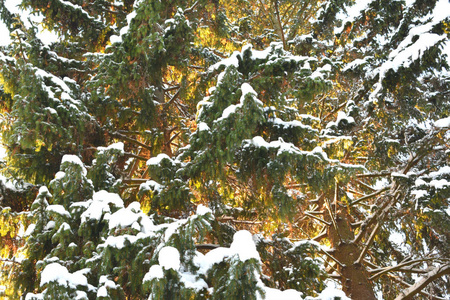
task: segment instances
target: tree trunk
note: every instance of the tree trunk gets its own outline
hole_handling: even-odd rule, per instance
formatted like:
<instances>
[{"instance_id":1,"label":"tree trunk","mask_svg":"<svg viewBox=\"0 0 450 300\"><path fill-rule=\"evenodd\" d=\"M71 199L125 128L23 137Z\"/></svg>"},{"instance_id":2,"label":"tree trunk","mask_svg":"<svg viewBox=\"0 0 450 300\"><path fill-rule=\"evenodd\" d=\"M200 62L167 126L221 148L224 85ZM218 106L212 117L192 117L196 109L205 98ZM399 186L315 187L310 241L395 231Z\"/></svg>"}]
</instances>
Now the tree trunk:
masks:
<instances>
[{"instance_id":1,"label":"tree trunk","mask_svg":"<svg viewBox=\"0 0 450 300\"><path fill-rule=\"evenodd\" d=\"M336 250L331 254L342 264L338 266L338 270L342 275L342 287L347 296L355 300L363 299L366 300L376 300L372 285L368 278L370 276L362 263L356 263L361 251L356 244L353 243L354 237L354 233L351 227L349 216L345 208L340 208L336 213L334 224L329 227L328 232L328 237L331 243L331 246Z\"/></svg>"}]
</instances>

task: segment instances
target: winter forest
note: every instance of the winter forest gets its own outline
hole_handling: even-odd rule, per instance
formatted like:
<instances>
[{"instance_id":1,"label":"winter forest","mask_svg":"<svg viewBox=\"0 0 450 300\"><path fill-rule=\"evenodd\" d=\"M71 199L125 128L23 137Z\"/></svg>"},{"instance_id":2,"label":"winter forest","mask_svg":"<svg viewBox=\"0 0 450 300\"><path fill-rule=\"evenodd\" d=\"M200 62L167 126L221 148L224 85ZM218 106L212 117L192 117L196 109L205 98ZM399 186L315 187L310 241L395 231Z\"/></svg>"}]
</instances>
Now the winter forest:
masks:
<instances>
[{"instance_id":1,"label":"winter forest","mask_svg":"<svg viewBox=\"0 0 450 300\"><path fill-rule=\"evenodd\" d=\"M0 163L0 299L180 299L365 300L450 299L450 0L0 0L0 116L2 157Z\"/></svg>"}]
</instances>

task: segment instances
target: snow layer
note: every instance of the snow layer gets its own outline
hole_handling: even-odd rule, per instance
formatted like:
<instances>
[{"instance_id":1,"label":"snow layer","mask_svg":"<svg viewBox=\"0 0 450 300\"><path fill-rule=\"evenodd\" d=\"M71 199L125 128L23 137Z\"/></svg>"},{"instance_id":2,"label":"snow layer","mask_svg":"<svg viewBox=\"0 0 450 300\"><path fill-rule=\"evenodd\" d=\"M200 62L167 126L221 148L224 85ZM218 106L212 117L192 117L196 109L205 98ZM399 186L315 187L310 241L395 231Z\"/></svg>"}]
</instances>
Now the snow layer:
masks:
<instances>
[{"instance_id":1,"label":"snow layer","mask_svg":"<svg viewBox=\"0 0 450 300\"><path fill-rule=\"evenodd\" d=\"M58 263L51 263L45 267L41 274L40 287L51 282L56 282L60 285L67 286L74 289L78 286L88 286L88 282L86 276L85 277L86 270L81 270L74 273L69 273L66 267L63 266Z\"/></svg>"},{"instance_id":2,"label":"snow layer","mask_svg":"<svg viewBox=\"0 0 450 300\"><path fill-rule=\"evenodd\" d=\"M102 190L93 194L93 199L88 201L89 206L86 211L83 212L81 216L81 222L83 223L90 219L94 219L99 221L104 213L111 213L110 204L112 204L119 208L123 208L123 202L119 195Z\"/></svg>"},{"instance_id":3,"label":"snow layer","mask_svg":"<svg viewBox=\"0 0 450 300\"><path fill-rule=\"evenodd\" d=\"M77 165L81 167L83 175L85 176L87 175L87 171L84 165L79 157L75 155L64 155L61 162L61 165L65 163L68 163Z\"/></svg>"},{"instance_id":4,"label":"snow layer","mask_svg":"<svg viewBox=\"0 0 450 300\"><path fill-rule=\"evenodd\" d=\"M164 277L164 273L162 267L159 265L154 265L150 267L150 269L145 275L143 279L143 282L150 281L153 279L161 279Z\"/></svg>"},{"instance_id":5,"label":"snow layer","mask_svg":"<svg viewBox=\"0 0 450 300\"><path fill-rule=\"evenodd\" d=\"M154 157L150 158L147 162L147 166L158 166L164 158L165 159L169 159L167 160L172 161L170 157L166 154L165 153L161 153Z\"/></svg>"},{"instance_id":6,"label":"snow layer","mask_svg":"<svg viewBox=\"0 0 450 300\"><path fill-rule=\"evenodd\" d=\"M177 249L173 247L169 246L166 246L161 249L159 253L158 261L160 266L166 270L171 269L178 271L180 268L180 255Z\"/></svg>"},{"instance_id":7,"label":"snow layer","mask_svg":"<svg viewBox=\"0 0 450 300\"><path fill-rule=\"evenodd\" d=\"M208 213L212 213L211 209L201 204L197 206L196 214L200 216L202 216Z\"/></svg>"},{"instance_id":8,"label":"snow layer","mask_svg":"<svg viewBox=\"0 0 450 300\"><path fill-rule=\"evenodd\" d=\"M395 71L402 67L408 68L413 62L422 57L425 51L446 39L446 34L440 35L432 32L433 27L445 19L449 17L450 3L448 0L439 0L436 4L433 12L417 21L423 22L423 25L418 25L410 29L408 35L399 45L399 46L390 53L388 60L383 63L372 75L375 76L379 73L379 80L370 96L370 100L375 101L378 94L382 88L382 83L387 73L391 69ZM419 38L415 40L416 36Z\"/></svg>"},{"instance_id":9,"label":"snow layer","mask_svg":"<svg viewBox=\"0 0 450 300\"><path fill-rule=\"evenodd\" d=\"M118 143L114 143L106 147L99 147L96 149L100 152L103 152L109 150L113 150L111 149L118 150L122 155L124 152L124 143L122 142L116 142Z\"/></svg>"},{"instance_id":10,"label":"snow layer","mask_svg":"<svg viewBox=\"0 0 450 300\"><path fill-rule=\"evenodd\" d=\"M448 117L446 118L440 119L434 122L434 126L441 128L450 128L450 117Z\"/></svg>"},{"instance_id":11,"label":"snow layer","mask_svg":"<svg viewBox=\"0 0 450 300\"><path fill-rule=\"evenodd\" d=\"M253 259L260 261L260 257L253 240L251 233L245 230L242 230L235 233L233 237L233 241L230 248L220 247L212 250L204 255L199 252L196 253L196 257L194 259L194 263L200 268L198 272L204 274L215 264L221 263L224 259L233 257L237 258L242 261Z\"/></svg>"}]
</instances>

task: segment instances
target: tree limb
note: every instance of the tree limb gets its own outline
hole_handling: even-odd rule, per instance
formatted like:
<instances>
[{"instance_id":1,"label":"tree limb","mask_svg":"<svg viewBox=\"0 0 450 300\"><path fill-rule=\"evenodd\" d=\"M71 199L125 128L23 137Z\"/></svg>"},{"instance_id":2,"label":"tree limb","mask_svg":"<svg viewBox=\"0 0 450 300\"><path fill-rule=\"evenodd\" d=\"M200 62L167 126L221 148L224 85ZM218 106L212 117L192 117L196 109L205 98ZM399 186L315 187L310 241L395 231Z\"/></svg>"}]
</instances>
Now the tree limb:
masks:
<instances>
[{"instance_id":1,"label":"tree limb","mask_svg":"<svg viewBox=\"0 0 450 300\"><path fill-rule=\"evenodd\" d=\"M401 292L394 300L407 300L412 299L412 297L418 293L426 286L431 282L445 275L450 274L450 264L441 265L436 267L425 275L413 285Z\"/></svg>"}]
</instances>

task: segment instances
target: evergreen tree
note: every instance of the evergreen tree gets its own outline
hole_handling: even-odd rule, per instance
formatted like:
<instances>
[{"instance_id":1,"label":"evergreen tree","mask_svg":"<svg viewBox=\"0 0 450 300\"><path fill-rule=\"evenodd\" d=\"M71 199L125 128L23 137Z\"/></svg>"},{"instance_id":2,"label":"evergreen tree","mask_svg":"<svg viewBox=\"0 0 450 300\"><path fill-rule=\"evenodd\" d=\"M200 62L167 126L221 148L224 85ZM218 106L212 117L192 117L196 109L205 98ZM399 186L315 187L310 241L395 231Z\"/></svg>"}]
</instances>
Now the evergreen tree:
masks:
<instances>
[{"instance_id":1,"label":"evergreen tree","mask_svg":"<svg viewBox=\"0 0 450 300\"><path fill-rule=\"evenodd\" d=\"M199 0L151 1L22 0L21 7L43 17L40 23L23 20L9 11L5 1L0 1L0 18L11 32L12 44L0 48L0 87L2 140L7 152L0 181L0 254L0 292L13 299L241 299L377 299L445 299L449 294L449 229L448 206L450 197L449 130L449 65L450 5L447 0L427 1L346 1L248 0L214 1ZM48 45L39 38L38 29L44 27L58 35L57 41Z\"/></svg>"}]
</instances>

